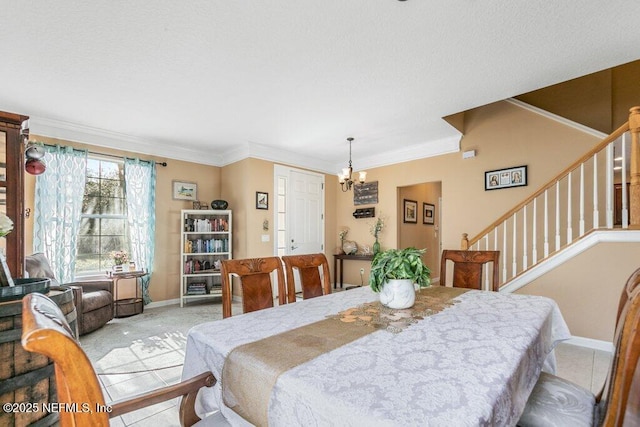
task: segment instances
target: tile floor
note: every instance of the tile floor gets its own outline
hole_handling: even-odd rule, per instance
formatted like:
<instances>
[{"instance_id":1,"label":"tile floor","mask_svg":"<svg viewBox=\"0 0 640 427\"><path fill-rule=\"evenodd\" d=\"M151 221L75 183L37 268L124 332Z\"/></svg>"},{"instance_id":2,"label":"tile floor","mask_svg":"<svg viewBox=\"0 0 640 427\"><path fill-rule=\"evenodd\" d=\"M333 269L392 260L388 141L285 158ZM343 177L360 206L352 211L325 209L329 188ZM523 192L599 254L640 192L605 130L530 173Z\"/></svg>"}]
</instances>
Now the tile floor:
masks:
<instances>
[{"instance_id":1,"label":"tile floor","mask_svg":"<svg viewBox=\"0 0 640 427\"><path fill-rule=\"evenodd\" d=\"M99 374L99 378L110 401L179 381L186 343L187 332L192 325L200 323L205 319L221 319L221 303L192 303L182 309L178 305L145 310L143 314L129 318L115 319L99 330L82 337L81 342ZM557 363L559 375L597 393L602 385L608 369L610 353L567 344L561 344L557 349ZM110 426L161 427L178 426L178 398L113 419Z\"/></svg>"}]
</instances>

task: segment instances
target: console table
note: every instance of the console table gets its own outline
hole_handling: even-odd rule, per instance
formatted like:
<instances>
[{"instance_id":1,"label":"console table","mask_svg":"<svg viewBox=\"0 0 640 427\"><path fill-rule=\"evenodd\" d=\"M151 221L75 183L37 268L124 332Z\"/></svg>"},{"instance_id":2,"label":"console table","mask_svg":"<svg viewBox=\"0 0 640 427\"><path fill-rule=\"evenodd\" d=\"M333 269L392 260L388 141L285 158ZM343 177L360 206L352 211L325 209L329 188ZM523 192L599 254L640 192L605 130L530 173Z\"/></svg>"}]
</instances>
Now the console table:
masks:
<instances>
[{"instance_id":1,"label":"console table","mask_svg":"<svg viewBox=\"0 0 640 427\"><path fill-rule=\"evenodd\" d=\"M334 290L337 286L337 282L338 272L339 270L340 288L344 287L343 286L343 263L345 260L366 261L372 261L374 256L373 254L358 254L354 255L342 254L334 254Z\"/></svg>"},{"instance_id":2,"label":"console table","mask_svg":"<svg viewBox=\"0 0 640 427\"><path fill-rule=\"evenodd\" d=\"M142 313L144 308L141 285L141 278L147 275L147 271L139 271L109 272L109 276L113 280L114 298L114 317L126 317ZM123 279L135 279L135 296L132 298L120 299L118 293L119 281Z\"/></svg>"}]
</instances>

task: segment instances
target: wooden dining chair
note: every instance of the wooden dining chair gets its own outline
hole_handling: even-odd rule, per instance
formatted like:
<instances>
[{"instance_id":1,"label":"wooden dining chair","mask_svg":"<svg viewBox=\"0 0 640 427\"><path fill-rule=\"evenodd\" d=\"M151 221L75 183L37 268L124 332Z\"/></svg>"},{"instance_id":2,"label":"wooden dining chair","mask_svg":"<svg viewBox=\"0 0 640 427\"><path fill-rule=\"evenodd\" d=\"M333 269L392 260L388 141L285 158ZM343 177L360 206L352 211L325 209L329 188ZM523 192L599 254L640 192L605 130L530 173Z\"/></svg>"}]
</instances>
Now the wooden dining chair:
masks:
<instances>
[{"instance_id":1,"label":"wooden dining chair","mask_svg":"<svg viewBox=\"0 0 640 427\"><path fill-rule=\"evenodd\" d=\"M483 268L487 268L487 264L491 263L493 272L489 281L489 289L495 291L499 291L499 261L500 251L482 251L460 250L443 250L441 259L440 278L440 282L441 286L447 286L447 265L448 261L453 262L453 272L452 287L458 287L482 290L483 274Z\"/></svg>"},{"instance_id":2,"label":"wooden dining chair","mask_svg":"<svg viewBox=\"0 0 640 427\"><path fill-rule=\"evenodd\" d=\"M624 308L626 304L627 304L636 288L640 285L640 267L632 273L625 284L625 286L623 289L618 306L616 321L616 327L619 322Z\"/></svg>"},{"instance_id":3,"label":"wooden dining chair","mask_svg":"<svg viewBox=\"0 0 640 427\"><path fill-rule=\"evenodd\" d=\"M522 427L541 426L640 426L640 361L640 288L636 288L623 308L621 317L615 335L615 349L609 372L605 384L605 392L599 396L594 396L590 391L562 378L542 372L528 400L524 411L517 425Z\"/></svg>"},{"instance_id":4,"label":"wooden dining chair","mask_svg":"<svg viewBox=\"0 0 640 427\"><path fill-rule=\"evenodd\" d=\"M287 296L288 302L295 302L296 298L295 283L295 271L298 271L302 292L302 298L307 299L331 293L331 285L329 268L326 256L322 253L314 254L281 256L285 265L287 285Z\"/></svg>"},{"instance_id":5,"label":"wooden dining chair","mask_svg":"<svg viewBox=\"0 0 640 427\"><path fill-rule=\"evenodd\" d=\"M216 382L216 378L209 372L203 373L191 379L123 400L106 404L97 376L89 359L75 338L60 308L47 296L37 293L32 293L25 296L22 303L22 346L28 351L44 355L53 360L57 395L57 402L70 405L77 404L79 408L85 409L84 405L89 405L91 412L80 410L76 412L61 411L59 415L60 425L64 427L80 427L109 426L109 419L152 405L182 396L179 412L181 425L190 426L200 421L194 410L195 399L198 392L202 387L212 387ZM218 411L206 420L206 425L215 425L217 419L225 426L226 421Z\"/></svg>"},{"instance_id":6,"label":"wooden dining chair","mask_svg":"<svg viewBox=\"0 0 640 427\"><path fill-rule=\"evenodd\" d=\"M242 293L242 304L244 313L274 307L273 294L273 287L271 275L274 271L277 277L278 300L280 305L287 304L284 274L281 259L276 257L223 260L221 264L222 286L223 318L231 317L232 313L232 276L238 277Z\"/></svg>"}]
</instances>

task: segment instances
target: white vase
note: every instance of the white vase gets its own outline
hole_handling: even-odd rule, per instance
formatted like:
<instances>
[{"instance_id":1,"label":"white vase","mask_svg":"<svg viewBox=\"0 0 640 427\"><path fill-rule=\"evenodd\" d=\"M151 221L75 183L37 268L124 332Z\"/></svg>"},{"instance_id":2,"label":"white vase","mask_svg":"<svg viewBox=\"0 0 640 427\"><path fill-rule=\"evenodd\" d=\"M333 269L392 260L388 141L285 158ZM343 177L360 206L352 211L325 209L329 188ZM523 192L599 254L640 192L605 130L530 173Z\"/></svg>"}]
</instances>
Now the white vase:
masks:
<instances>
[{"instance_id":1,"label":"white vase","mask_svg":"<svg viewBox=\"0 0 640 427\"><path fill-rule=\"evenodd\" d=\"M395 309L402 309L412 307L415 301L415 288L412 279L395 279L387 281L383 285L380 294L380 302L387 307Z\"/></svg>"}]
</instances>

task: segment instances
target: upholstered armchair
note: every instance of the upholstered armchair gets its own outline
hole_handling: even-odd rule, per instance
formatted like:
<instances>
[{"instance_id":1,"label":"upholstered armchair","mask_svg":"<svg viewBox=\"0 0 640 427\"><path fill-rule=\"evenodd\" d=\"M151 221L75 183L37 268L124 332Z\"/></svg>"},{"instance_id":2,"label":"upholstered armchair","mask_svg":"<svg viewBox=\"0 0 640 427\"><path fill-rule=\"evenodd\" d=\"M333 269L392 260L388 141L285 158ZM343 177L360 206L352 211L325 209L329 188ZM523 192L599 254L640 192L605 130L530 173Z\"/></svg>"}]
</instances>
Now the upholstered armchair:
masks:
<instances>
[{"instance_id":1,"label":"upholstered armchair","mask_svg":"<svg viewBox=\"0 0 640 427\"><path fill-rule=\"evenodd\" d=\"M70 287L73 291L77 317L78 331L79 335L83 335L93 331L101 327L112 319L114 314L113 295L113 281L108 279L103 280L94 280L80 281L62 284L64 286ZM41 253L36 253L25 258L26 270L30 278L47 278L51 279L51 286L59 286L61 285L56 279L45 255Z\"/></svg>"}]
</instances>

